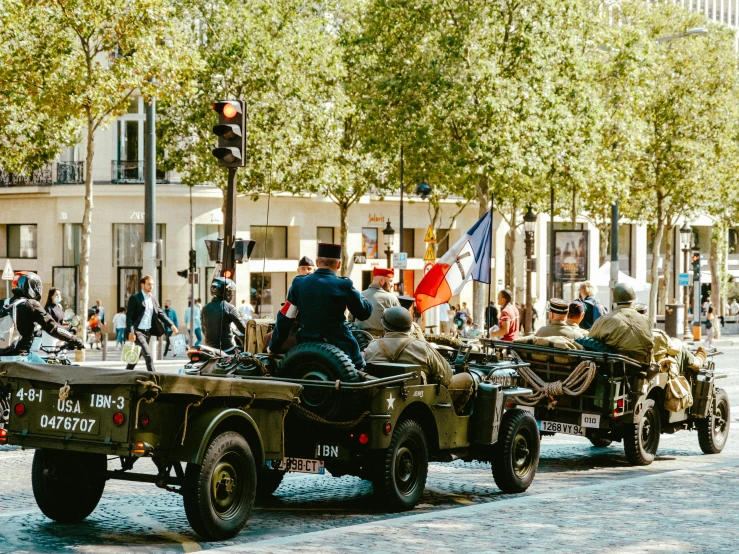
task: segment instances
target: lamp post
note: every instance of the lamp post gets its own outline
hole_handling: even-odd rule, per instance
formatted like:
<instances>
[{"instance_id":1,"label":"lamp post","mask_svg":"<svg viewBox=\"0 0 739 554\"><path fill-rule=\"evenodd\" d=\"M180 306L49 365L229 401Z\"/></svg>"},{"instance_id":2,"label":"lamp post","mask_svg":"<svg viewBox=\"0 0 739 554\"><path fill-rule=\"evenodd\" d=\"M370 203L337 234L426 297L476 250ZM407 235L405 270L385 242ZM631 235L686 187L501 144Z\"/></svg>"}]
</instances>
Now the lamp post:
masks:
<instances>
[{"instance_id":1,"label":"lamp post","mask_svg":"<svg viewBox=\"0 0 739 554\"><path fill-rule=\"evenodd\" d=\"M533 257L534 251L535 229L537 217L529 206L524 218L525 243L526 257L526 284L525 327L526 333L532 333L532 316L533 312L532 299L532 285L531 280L533 269Z\"/></svg>"},{"instance_id":2,"label":"lamp post","mask_svg":"<svg viewBox=\"0 0 739 554\"><path fill-rule=\"evenodd\" d=\"M384 252L385 252L387 259L387 267L390 268L391 266L391 259L393 252L392 247L395 231L391 226L390 220L388 220L386 228L382 231L386 248Z\"/></svg>"},{"instance_id":3,"label":"lamp post","mask_svg":"<svg viewBox=\"0 0 739 554\"><path fill-rule=\"evenodd\" d=\"M682 250L684 257L684 272L689 274L688 267L688 258L692 245L692 229L686 221L680 229L680 235ZM684 287L683 301L684 307L684 333L683 340L688 340L691 338L688 320L689 296L689 286L687 283Z\"/></svg>"}]
</instances>

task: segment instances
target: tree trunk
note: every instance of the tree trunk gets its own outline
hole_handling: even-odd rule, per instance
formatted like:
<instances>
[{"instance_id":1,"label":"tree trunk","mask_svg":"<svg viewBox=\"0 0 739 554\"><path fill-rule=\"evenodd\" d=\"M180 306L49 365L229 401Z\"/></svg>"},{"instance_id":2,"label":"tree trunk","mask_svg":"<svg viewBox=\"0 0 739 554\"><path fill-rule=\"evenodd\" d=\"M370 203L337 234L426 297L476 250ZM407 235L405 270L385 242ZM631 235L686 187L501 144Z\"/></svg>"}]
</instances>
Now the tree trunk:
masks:
<instances>
[{"instance_id":1,"label":"tree trunk","mask_svg":"<svg viewBox=\"0 0 739 554\"><path fill-rule=\"evenodd\" d=\"M473 280L473 320L478 323L480 329L484 328L485 324L484 318L485 308L488 304L488 297L494 300L496 295L490 293L489 288L495 286L495 274L491 270L491 282L488 288L482 283ZM486 176L481 176L476 186L478 202L478 216L483 217L490 208L490 197L489 182ZM494 251L495 247L493 243L491 246L491 255Z\"/></svg>"},{"instance_id":2,"label":"tree trunk","mask_svg":"<svg viewBox=\"0 0 739 554\"><path fill-rule=\"evenodd\" d=\"M666 252L664 264L664 278L660 284L659 288L658 313L665 313L666 305L671 302L672 293L671 288L672 264L672 239L674 235L674 226L669 225L666 227L665 236Z\"/></svg>"},{"instance_id":3,"label":"tree trunk","mask_svg":"<svg viewBox=\"0 0 739 554\"><path fill-rule=\"evenodd\" d=\"M517 263L516 248L517 238L516 234L517 222L517 211L514 205L510 217L510 228L506 235L505 270L505 287L513 293L513 304L519 303L520 298L517 288L516 268L522 264Z\"/></svg>"},{"instance_id":4,"label":"tree trunk","mask_svg":"<svg viewBox=\"0 0 739 554\"><path fill-rule=\"evenodd\" d=\"M81 249L79 269L79 292L80 298L79 313L81 320L77 330L77 336L86 343L86 332L87 314L89 303L89 268L91 245L91 224L93 205L93 163L95 142L94 141L94 123L90 114L88 112L87 127L85 182L85 206L81 228ZM84 350L80 351L82 361L84 361Z\"/></svg>"},{"instance_id":5,"label":"tree trunk","mask_svg":"<svg viewBox=\"0 0 739 554\"><path fill-rule=\"evenodd\" d=\"M347 247L347 218L349 206L345 201L338 204L340 209L340 243L342 248L340 274L344 278L348 262ZM378 237L378 250L379 248L379 235Z\"/></svg>"},{"instance_id":6,"label":"tree trunk","mask_svg":"<svg viewBox=\"0 0 739 554\"><path fill-rule=\"evenodd\" d=\"M723 264L722 247L724 242L723 237L725 230L723 222L715 221L711 235L709 266L711 273L711 298L713 309L714 318L713 325L715 338L719 338L721 334L721 329L719 317L722 313L723 303L723 296L721 288L722 283L721 276L721 269Z\"/></svg>"},{"instance_id":7,"label":"tree trunk","mask_svg":"<svg viewBox=\"0 0 739 554\"><path fill-rule=\"evenodd\" d=\"M606 224L598 225L599 231L599 243L600 247L599 254L599 267L603 266L606 261L610 259L610 224Z\"/></svg>"},{"instance_id":8,"label":"tree trunk","mask_svg":"<svg viewBox=\"0 0 739 554\"><path fill-rule=\"evenodd\" d=\"M649 315L653 326L656 323L657 309L657 299L659 284L659 266L661 246L664 233L664 222L659 214L657 220L656 233L653 245L653 258L651 270L651 284L649 302Z\"/></svg>"}]
</instances>

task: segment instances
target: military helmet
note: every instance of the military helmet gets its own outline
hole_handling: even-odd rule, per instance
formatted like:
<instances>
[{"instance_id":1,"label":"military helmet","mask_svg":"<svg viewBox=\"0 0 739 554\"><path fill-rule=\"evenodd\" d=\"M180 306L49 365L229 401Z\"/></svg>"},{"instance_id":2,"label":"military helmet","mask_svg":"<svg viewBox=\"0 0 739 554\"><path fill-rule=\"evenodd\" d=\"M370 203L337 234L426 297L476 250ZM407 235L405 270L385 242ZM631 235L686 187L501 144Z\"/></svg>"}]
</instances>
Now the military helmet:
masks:
<instances>
[{"instance_id":1,"label":"military helmet","mask_svg":"<svg viewBox=\"0 0 739 554\"><path fill-rule=\"evenodd\" d=\"M616 304L628 304L633 302L637 299L633 288L631 285L624 283L618 283L613 290L613 302Z\"/></svg>"},{"instance_id":2,"label":"military helmet","mask_svg":"<svg viewBox=\"0 0 739 554\"><path fill-rule=\"evenodd\" d=\"M42 293L42 282L39 276L32 272L20 271L22 272L16 272L12 281L12 292L14 296L35 300L40 300Z\"/></svg>"},{"instance_id":3,"label":"military helmet","mask_svg":"<svg viewBox=\"0 0 739 554\"><path fill-rule=\"evenodd\" d=\"M236 289L236 285L231 279L223 277L218 277L211 282L211 294L228 302L232 302Z\"/></svg>"},{"instance_id":4,"label":"military helmet","mask_svg":"<svg viewBox=\"0 0 739 554\"><path fill-rule=\"evenodd\" d=\"M410 330L412 326L412 320L410 312L405 308L401 306L395 306L385 310L381 319L382 324L385 329L389 331L406 332Z\"/></svg>"}]
</instances>

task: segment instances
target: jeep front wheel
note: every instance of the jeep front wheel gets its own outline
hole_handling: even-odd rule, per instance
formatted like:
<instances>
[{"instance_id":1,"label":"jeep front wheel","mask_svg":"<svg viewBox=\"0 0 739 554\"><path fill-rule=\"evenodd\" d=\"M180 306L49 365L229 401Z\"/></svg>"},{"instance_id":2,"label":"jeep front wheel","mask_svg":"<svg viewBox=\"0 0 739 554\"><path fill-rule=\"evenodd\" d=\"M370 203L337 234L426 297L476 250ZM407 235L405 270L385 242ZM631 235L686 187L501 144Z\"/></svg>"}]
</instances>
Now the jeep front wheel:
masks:
<instances>
[{"instance_id":1,"label":"jeep front wheel","mask_svg":"<svg viewBox=\"0 0 739 554\"><path fill-rule=\"evenodd\" d=\"M425 484L428 472L428 451L425 436L421 427L414 420L405 420L396 427L392 437L391 443L378 462L373 482L374 493L382 505L394 511L400 511L412 509L418 503L425 488Z\"/></svg>"},{"instance_id":2,"label":"jeep front wheel","mask_svg":"<svg viewBox=\"0 0 739 554\"><path fill-rule=\"evenodd\" d=\"M707 454L716 454L722 451L726 443L728 436L730 424L730 407L727 393L723 389L715 388L715 404L708 416L704 419L698 421L697 426L700 449Z\"/></svg>"},{"instance_id":3,"label":"jeep front wheel","mask_svg":"<svg viewBox=\"0 0 739 554\"><path fill-rule=\"evenodd\" d=\"M256 464L249 445L242 435L234 432L224 432L212 439L200 465L188 463L182 489L185 511L189 522L194 531L206 539L215 540L224 540L234 537L245 526L255 499L257 476Z\"/></svg>"},{"instance_id":4,"label":"jeep front wheel","mask_svg":"<svg viewBox=\"0 0 739 554\"><path fill-rule=\"evenodd\" d=\"M642 411L637 417L637 421L626 425L624 431L624 448L627 459L633 465L648 465L652 463L657 453L661 431L661 421L659 412L653 399L644 400Z\"/></svg>"},{"instance_id":5,"label":"jeep front wheel","mask_svg":"<svg viewBox=\"0 0 739 554\"><path fill-rule=\"evenodd\" d=\"M498 440L493 447L492 459L491 463L493 476L498 487L505 493L519 493L524 491L529 487L535 476L538 465L540 449L540 442L539 433L535 419L523 410L514 409L506 412L501 423Z\"/></svg>"}]
</instances>

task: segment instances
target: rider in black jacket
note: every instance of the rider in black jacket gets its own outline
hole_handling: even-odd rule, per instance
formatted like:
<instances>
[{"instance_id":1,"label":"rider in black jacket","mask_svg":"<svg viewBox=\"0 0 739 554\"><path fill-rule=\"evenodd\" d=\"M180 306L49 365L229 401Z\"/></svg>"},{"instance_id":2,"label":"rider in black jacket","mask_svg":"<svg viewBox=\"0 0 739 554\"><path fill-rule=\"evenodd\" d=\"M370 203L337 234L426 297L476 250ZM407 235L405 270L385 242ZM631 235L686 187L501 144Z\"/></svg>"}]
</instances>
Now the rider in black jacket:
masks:
<instances>
[{"instance_id":1,"label":"rider in black jacket","mask_svg":"<svg viewBox=\"0 0 739 554\"><path fill-rule=\"evenodd\" d=\"M231 279L220 277L213 280L211 286L212 300L204 306L201 312L204 345L229 353L235 348L231 326L232 322L242 334L246 332L245 325L236 307L229 302L233 299L236 288L235 284Z\"/></svg>"},{"instance_id":2,"label":"rider in black jacket","mask_svg":"<svg viewBox=\"0 0 739 554\"><path fill-rule=\"evenodd\" d=\"M0 300L0 306L10 306L15 305L15 324L21 337L13 351L3 353L2 356L12 356L25 357L27 361L44 364L44 360L30 350L34 337L35 323L50 335L56 338L73 343L80 349L84 348L84 343L73 334L57 324L44 309L39 302L42 292L42 282L37 274L30 272L16 272L12 284L12 298Z\"/></svg>"}]
</instances>

